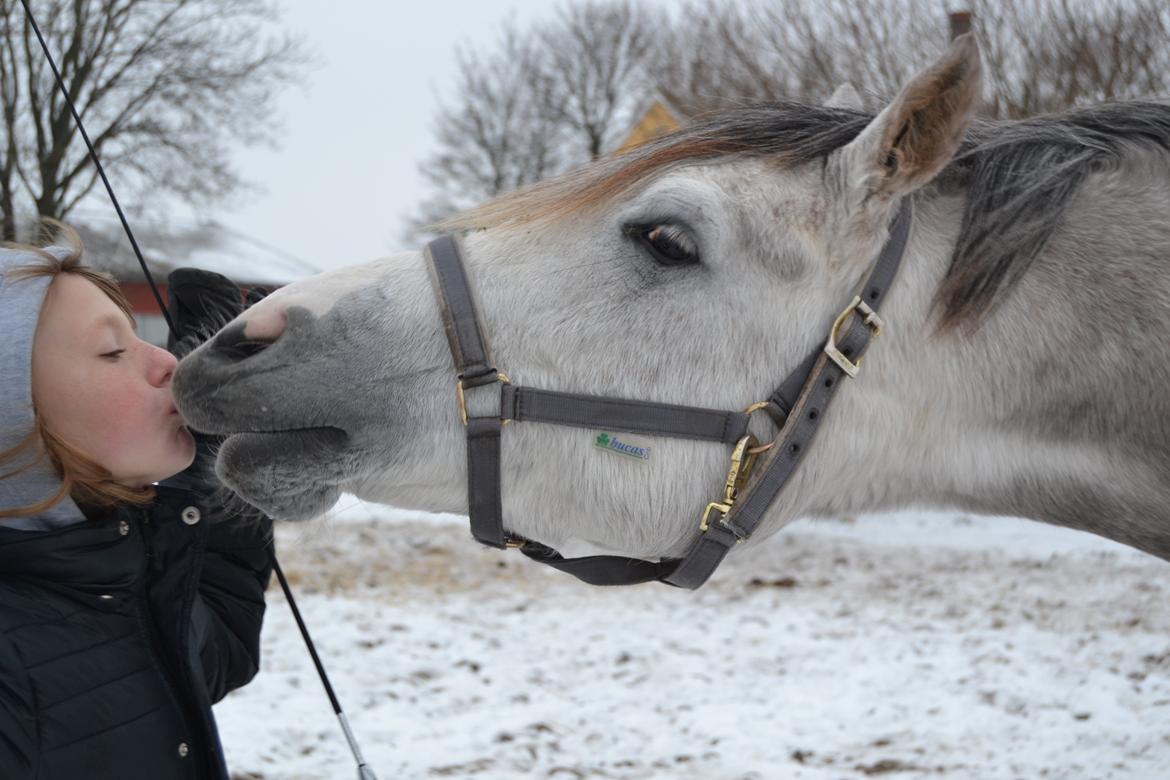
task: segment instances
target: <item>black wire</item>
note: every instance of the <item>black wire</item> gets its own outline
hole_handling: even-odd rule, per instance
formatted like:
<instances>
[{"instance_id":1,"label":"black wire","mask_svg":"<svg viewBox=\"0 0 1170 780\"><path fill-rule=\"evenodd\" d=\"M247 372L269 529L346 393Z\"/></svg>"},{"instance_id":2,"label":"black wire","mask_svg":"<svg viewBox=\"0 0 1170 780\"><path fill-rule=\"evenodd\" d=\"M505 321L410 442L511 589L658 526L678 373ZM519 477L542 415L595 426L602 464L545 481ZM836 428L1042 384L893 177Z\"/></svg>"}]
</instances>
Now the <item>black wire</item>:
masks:
<instances>
[{"instance_id":1,"label":"black wire","mask_svg":"<svg viewBox=\"0 0 1170 780\"><path fill-rule=\"evenodd\" d=\"M140 264L158 305L171 333L178 337L174 324L157 288L118 200L115 195L94 147L83 125L54 60L26 0L20 0L28 20L38 40L64 98L86 145L90 155L116 211L134 252Z\"/></svg>"},{"instance_id":2,"label":"black wire","mask_svg":"<svg viewBox=\"0 0 1170 780\"><path fill-rule=\"evenodd\" d=\"M178 333L147 266L136 240L77 111L26 0L20 0L27 17L49 64L62 94L67 104L114 207L170 331L177 341ZM284 574L280 567L273 548L272 555L275 572L324 687L336 715L341 715L342 710L316 650Z\"/></svg>"},{"instance_id":3,"label":"black wire","mask_svg":"<svg viewBox=\"0 0 1170 780\"><path fill-rule=\"evenodd\" d=\"M288 601L296 622L303 636L335 714L340 715L342 710L339 702L336 696L300 613L299 609L293 597L285 577L273 552L274 569L282 589Z\"/></svg>"}]
</instances>

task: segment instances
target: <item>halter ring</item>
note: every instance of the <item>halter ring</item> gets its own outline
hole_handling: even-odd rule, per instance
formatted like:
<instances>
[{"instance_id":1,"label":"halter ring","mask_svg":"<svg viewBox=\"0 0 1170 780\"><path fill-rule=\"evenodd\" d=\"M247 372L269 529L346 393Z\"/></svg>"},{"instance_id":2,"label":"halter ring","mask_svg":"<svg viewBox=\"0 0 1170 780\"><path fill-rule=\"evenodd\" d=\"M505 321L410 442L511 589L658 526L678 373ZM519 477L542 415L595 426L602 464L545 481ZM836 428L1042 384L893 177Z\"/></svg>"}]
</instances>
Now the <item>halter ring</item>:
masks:
<instances>
[{"instance_id":1,"label":"halter ring","mask_svg":"<svg viewBox=\"0 0 1170 780\"><path fill-rule=\"evenodd\" d=\"M459 378L456 384L456 393L460 416L462 423L466 427L469 419L466 407L466 401L464 380ZM495 381L504 384L510 385L511 381L503 372L498 372ZM502 424L506 425L512 421L509 419L505 419Z\"/></svg>"}]
</instances>

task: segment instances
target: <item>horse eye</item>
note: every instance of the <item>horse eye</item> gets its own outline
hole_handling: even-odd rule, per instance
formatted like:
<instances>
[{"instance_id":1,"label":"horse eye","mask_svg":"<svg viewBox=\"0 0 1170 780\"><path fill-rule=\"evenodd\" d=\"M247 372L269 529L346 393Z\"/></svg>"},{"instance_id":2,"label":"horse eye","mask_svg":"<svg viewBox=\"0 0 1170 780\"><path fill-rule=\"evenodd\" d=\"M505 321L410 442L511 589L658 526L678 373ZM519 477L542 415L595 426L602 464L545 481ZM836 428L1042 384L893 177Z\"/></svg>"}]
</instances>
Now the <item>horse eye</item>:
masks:
<instances>
[{"instance_id":1,"label":"horse eye","mask_svg":"<svg viewBox=\"0 0 1170 780\"><path fill-rule=\"evenodd\" d=\"M638 239L658 264L665 266L681 266L698 264L700 260L698 249L693 238L685 228L672 224L659 224L655 225L632 225L625 228L626 233Z\"/></svg>"}]
</instances>

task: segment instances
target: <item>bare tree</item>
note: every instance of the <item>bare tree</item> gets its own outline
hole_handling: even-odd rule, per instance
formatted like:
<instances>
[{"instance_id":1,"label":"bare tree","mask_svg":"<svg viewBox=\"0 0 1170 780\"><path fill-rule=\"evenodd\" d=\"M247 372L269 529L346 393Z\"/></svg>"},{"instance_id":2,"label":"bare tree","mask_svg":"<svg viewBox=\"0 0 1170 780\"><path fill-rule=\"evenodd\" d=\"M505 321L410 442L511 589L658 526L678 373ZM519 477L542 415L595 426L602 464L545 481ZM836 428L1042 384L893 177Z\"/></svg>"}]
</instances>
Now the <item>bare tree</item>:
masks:
<instances>
[{"instance_id":1,"label":"bare tree","mask_svg":"<svg viewBox=\"0 0 1170 780\"><path fill-rule=\"evenodd\" d=\"M690 113L716 110L747 101L782 98L821 100L846 80L871 95L887 97L947 39L947 19L934 0L789 0L785 2L694 0L681 12L679 22L655 55L654 73L662 91ZM1093 101L1165 93L1170 85L1170 5L1162 0L968 0L984 56L988 90L986 112L996 116L1024 116Z\"/></svg>"},{"instance_id":2,"label":"bare tree","mask_svg":"<svg viewBox=\"0 0 1170 780\"><path fill-rule=\"evenodd\" d=\"M420 172L436 192L421 204L419 212L405 227L408 240L424 235L428 225L466 207L506 191L540 179L561 169L561 131L541 103L547 99L548 85L540 65L541 53L533 38L509 23L503 26L496 48L485 52L462 47L457 50L458 69L455 103L441 105L434 124L438 150L419 165Z\"/></svg>"},{"instance_id":3,"label":"bare tree","mask_svg":"<svg viewBox=\"0 0 1170 780\"><path fill-rule=\"evenodd\" d=\"M458 50L459 65L455 102L441 107L434 123L438 150L420 165L420 171L435 193L421 204L419 214L405 226L408 241L424 236L426 226L470 205L600 156L628 126L633 113L653 86L640 68L650 48L648 19L628 0L591 1L563 7L553 20L524 30L506 24L495 47L489 51Z\"/></svg>"},{"instance_id":4,"label":"bare tree","mask_svg":"<svg viewBox=\"0 0 1170 780\"><path fill-rule=\"evenodd\" d=\"M824 100L845 80L868 92L885 94L927 60L933 49L922 42L942 40L946 18L939 18L930 0L871 0L863 4L842 0L788 0L782 3L693 0L684 7L671 35L665 37L655 52L653 71L659 89L687 114L702 114L762 100L793 99Z\"/></svg>"},{"instance_id":5,"label":"bare tree","mask_svg":"<svg viewBox=\"0 0 1170 780\"><path fill-rule=\"evenodd\" d=\"M220 199L242 184L229 163L231 142L256 143L273 141L272 101L277 89L295 78L307 59L299 43L271 31L279 16L268 0L44 0L34 4L40 25L101 160L121 188L134 190L140 199L171 196L198 204ZM21 213L65 218L99 181L19 1L0 0L0 92L4 136L0 141L0 236L15 239Z\"/></svg>"},{"instance_id":6,"label":"bare tree","mask_svg":"<svg viewBox=\"0 0 1170 780\"><path fill-rule=\"evenodd\" d=\"M1170 6L1163 0L1023 0L1010 4L982 0L972 3L978 35L983 48L989 85L988 112L996 116L1019 117L1052 111L1079 104L1145 96L1165 95L1170 89Z\"/></svg>"},{"instance_id":7,"label":"bare tree","mask_svg":"<svg viewBox=\"0 0 1170 780\"><path fill-rule=\"evenodd\" d=\"M595 159L608 149L616 133L625 131L631 114L651 89L642 66L648 55L656 28L645 11L627 0L601 2L588 1L562 7L555 22L538 29L538 36L543 52L545 94L541 103L551 120L568 131L574 145L581 143L587 159Z\"/></svg>"}]
</instances>

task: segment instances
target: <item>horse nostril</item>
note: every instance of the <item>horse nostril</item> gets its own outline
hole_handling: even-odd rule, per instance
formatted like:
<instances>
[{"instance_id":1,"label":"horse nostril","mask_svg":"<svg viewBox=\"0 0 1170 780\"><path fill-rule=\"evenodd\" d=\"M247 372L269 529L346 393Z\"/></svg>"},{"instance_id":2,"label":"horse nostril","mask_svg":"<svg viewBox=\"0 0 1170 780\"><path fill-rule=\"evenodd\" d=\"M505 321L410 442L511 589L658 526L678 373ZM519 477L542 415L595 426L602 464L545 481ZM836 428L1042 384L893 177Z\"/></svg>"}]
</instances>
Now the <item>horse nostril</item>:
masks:
<instances>
[{"instance_id":1,"label":"horse nostril","mask_svg":"<svg viewBox=\"0 0 1170 780\"><path fill-rule=\"evenodd\" d=\"M285 307L277 304L271 299L266 299L250 310L241 318L218 335L212 346L212 351L219 356L233 362L244 360L263 351L279 340L288 326L287 311Z\"/></svg>"},{"instance_id":2,"label":"horse nostril","mask_svg":"<svg viewBox=\"0 0 1170 780\"><path fill-rule=\"evenodd\" d=\"M259 353L270 346L271 342L255 339L248 339L245 334L245 323L238 322L222 330L213 340L210 347L214 353L231 361L240 361Z\"/></svg>"}]
</instances>

